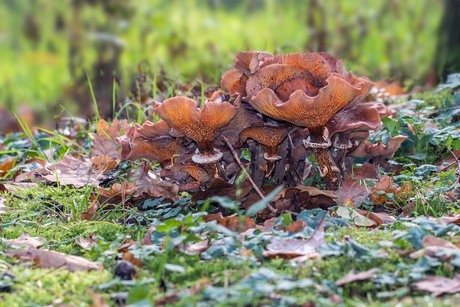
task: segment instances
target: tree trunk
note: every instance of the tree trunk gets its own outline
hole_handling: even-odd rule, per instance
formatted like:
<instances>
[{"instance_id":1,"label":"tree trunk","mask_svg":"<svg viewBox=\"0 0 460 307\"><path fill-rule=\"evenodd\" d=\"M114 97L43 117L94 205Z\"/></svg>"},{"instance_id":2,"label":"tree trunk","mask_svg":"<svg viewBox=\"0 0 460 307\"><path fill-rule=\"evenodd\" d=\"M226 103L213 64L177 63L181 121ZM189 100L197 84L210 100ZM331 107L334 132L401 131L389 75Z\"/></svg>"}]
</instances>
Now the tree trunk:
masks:
<instances>
[{"instance_id":1,"label":"tree trunk","mask_svg":"<svg viewBox=\"0 0 460 307\"><path fill-rule=\"evenodd\" d=\"M437 53L434 60L434 66L440 79L445 80L446 76L451 73L460 72L460 0L444 0L444 11L438 35L438 44Z\"/></svg>"}]
</instances>

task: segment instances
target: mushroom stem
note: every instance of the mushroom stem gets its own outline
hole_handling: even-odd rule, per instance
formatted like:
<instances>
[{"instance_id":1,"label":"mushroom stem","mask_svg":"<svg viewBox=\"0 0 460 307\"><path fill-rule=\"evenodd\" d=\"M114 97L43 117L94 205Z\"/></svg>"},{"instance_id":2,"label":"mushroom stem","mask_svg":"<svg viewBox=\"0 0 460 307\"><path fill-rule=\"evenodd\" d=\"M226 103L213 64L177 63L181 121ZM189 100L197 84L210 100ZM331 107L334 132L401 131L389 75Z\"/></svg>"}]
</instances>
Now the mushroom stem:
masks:
<instances>
[{"instance_id":1,"label":"mushroom stem","mask_svg":"<svg viewBox=\"0 0 460 307\"><path fill-rule=\"evenodd\" d=\"M323 148L319 149L315 149L313 150L317 160L319 166L320 174L325 180L328 188L336 188L340 182L341 178L339 169L336 165L332 158L331 154L327 148Z\"/></svg>"},{"instance_id":2,"label":"mushroom stem","mask_svg":"<svg viewBox=\"0 0 460 307\"><path fill-rule=\"evenodd\" d=\"M347 132L341 132L334 135L333 140L333 144L331 150L332 157L334 161L341 171L341 175L345 178L348 174L350 170L350 166L348 165L346 156L349 149L353 146L350 140L351 132L345 131Z\"/></svg>"},{"instance_id":3,"label":"mushroom stem","mask_svg":"<svg viewBox=\"0 0 460 307\"><path fill-rule=\"evenodd\" d=\"M321 177L325 179L328 188L333 188L337 187L340 182L341 178L339 169L336 165L330 153L329 148L331 146L331 142L329 138L329 133L327 128L323 126L320 127L308 128L310 133L309 137L304 141L304 146L307 148L312 149L316 157L320 172Z\"/></svg>"}]
</instances>

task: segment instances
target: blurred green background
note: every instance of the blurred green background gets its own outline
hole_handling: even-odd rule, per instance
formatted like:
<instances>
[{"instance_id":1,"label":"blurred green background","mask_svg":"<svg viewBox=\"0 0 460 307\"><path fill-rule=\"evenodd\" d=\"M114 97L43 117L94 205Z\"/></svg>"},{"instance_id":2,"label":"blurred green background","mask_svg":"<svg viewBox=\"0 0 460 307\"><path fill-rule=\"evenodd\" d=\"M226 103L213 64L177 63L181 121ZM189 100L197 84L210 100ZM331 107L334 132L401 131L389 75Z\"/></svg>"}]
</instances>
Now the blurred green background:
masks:
<instances>
[{"instance_id":1,"label":"blurred green background","mask_svg":"<svg viewBox=\"0 0 460 307\"><path fill-rule=\"evenodd\" d=\"M233 57L238 51L251 49L275 52L298 52L324 50L344 59L348 69L375 80L384 79L398 80L407 86L425 84L433 70L433 60L436 50L436 39L443 11L442 1L431 0L383 1L350 0L336 1L306 0L277 1L273 0L234 1L226 0L189 0L185 1L165 0L1 0L0 5L0 106L15 110L22 104L30 105L38 112L58 113L64 109L72 113L91 109L93 94L100 103L110 107L132 101L143 102L142 94L154 96L162 90L170 91L180 84L198 85L217 84L223 72L232 66ZM102 109L102 115L109 115L111 110Z\"/></svg>"}]
</instances>

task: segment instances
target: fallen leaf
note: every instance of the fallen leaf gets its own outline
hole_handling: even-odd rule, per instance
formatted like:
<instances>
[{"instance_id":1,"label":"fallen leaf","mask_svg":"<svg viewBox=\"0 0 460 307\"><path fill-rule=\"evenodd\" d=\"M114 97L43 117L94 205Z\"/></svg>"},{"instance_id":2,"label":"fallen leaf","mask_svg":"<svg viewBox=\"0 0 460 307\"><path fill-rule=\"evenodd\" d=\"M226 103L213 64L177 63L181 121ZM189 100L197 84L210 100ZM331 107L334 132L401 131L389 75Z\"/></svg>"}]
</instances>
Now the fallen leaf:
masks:
<instances>
[{"instance_id":1,"label":"fallen leaf","mask_svg":"<svg viewBox=\"0 0 460 307\"><path fill-rule=\"evenodd\" d=\"M81 213L81 219L84 220L92 220L92 219L97 212L98 206L99 208L99 204L98 200L94 199L93 199L88 207L86 211Z\"/></svg>"},{"instance_id":2,"label":"fallen leaf","mask_svg":"<svg viewBox=\"0 0 460 307\"><path fill-rule=\"evenodd\" d=\"M153 231L157 230L156 229L156 225L155 224L151 224L148 229L144 237L144 239L142 243L144 245L152 245L153 243L151 238Z\"/></svg>"},{"instance_id":3,"label":"fallen leaf","mask_svg":"<svg viewBox=\"0 0 460 307\"><path fill-rule=\"evenodd\" d=\"M426 291L431 293L435 296L439 296L445 294L452 294L460 292L460 275L457 274L453 279L448 278L444 277L432 276L419 281L412 284L413 287L419 290Z\"/></svg>"},{"instance_id":4,"label":"fallen leaf","mask_svg":"<svg viewBox=\"0 0 460 307\"><path fill-rule=\"evenodd\" d=\"M26 250L20 250L8 251L4 254L9 257L15 257L19 258L21 262L26 262L33 261L38 264L42 268L53 268L51 269L63 268L71 272L83 270L101 270L102 266L101 265L81 257L66 254L58 252L45 249L38 249L32 247Z\"/></svg>"},{"instance_id":5,"label":"fallen leaf","mask_svg":"<svg viewBox=\"0 0 460 307\"><path fill-rule=\"evenodd\" d=\"M356 226L371 227L377 226L377 222L363 215L362 215L355 210L351 208L343 206L339 206L336 212L337 216L347 219L351 219Z\"/></svg>"},{"instance_id":6,"label":"fallen leaf","mask_svg":"<svg viewBox=\"0 0 460 307\"><path fill-rule=\"evenodd\" d=\"M425 255L432 257L438 258L443 261L448 261L449 257L443 254L438 254L438 252L444 249L456 250L460 250L457 246L450 242L444 239L432 235L428 235L422 238L422 244L423 248L417 251L410 254L409 256L413 259L417 259Z\"/></svg>"},{"instance_id":7,"label":"fallen leaf","mask_svg":"<svg viewBox=\"0 0 460 307\"><path fill-rule=\"evenodd\" d=\"M370 219L374 220L377 224L378 225L386 224L390 224L396 221L395 217L385 212L374 212L363 210L356 210L358 213Z\"/></svg>"},{"instance_id":8,"label":"fallen leaf","mask_svg":"<svg viewBox=\"0 0 460 307\"><path fill-rule=\"evenodd\" d=\"M348 176L343 182L338 192L338 200L339 198L338 204L341 205L347 204L345 205L352 207L356 207L363 203L369 196L368 190L365 186L360 184L355 180Z\"/></svg>"},{"instance_id":9,"label":"fallen leaf","mask_svg":"<svg viewBox=\"0 0 460 307\"><path fill-rule=\"evenodd\" d=\"M185 248L185 252L189 254L199 254L205 251L209 248L209 242L208 240L205 240L189 245Z\"/></svg>"},{"instance_id":10,"label":"fallen leaf","mask_svg":"<svg viewBox=\"0 0 460 307\"><path fill-rule=\"evenodd\" d=\"M131 125L125 120L117 121L119 120L115 119L110 126L105 120L101 119L97 125L97 133L91 133L89 134L93 142L92 156L106 155L115 160L119 159L120 154L119 149L120 146L116 138L123 135L130 129Z\"/></svg>"},{"instance_id":11,"label":"fallen leaf","mask_svg":"<svg viewBox=\"0 0 460 307\"><path fill-rule=\"evenodd\" d=\"M370 198L372 202L376 205L381 205L390 206L390 207L394 205L394 199L398 199L402 201L406 200L409 194L412 190L412 187L410 183L406 183L400 188L394 184L393 178L385 174L374 186L371 191ZM393 198L391 200L388 196L393 194Z\"/></svg>"},{"instance_id":12,"label":"fallen leaf","mask_svg":"<svg viewBox=\"0 0 460 307\"><path fill-rule=\"evenodd\" d=\"M356 281L360 281L372 278L378 270L378 268L372 268L372 269L362 272L356 273L353 269L343 277L336 282L337 287L338 286L342 286Z\"/></svg>"},{"instance_id":13,"label":"fallen leaf","mask_svg":"<svg viewBox=\"0 0 460 307\"><path fill-rule=\"evenodd\" d=\"M249 229L257 227L256 226L255 222L252 218L248 217L241 217L240 221L240 217L235 214L233 215L224 217L224 218L219 221L219 224L233 231L238 231L240 230L245 231Z\"/></svg>"},{"instance_id":14,"label":"fallen leaf","mask_svg":"<svg viewBox=\"0 0 460 307\"><path fill-rule=\"evenodd\" d=\"M445 216L438 219L440 223L444 224L442 225L453 224L460 225L460 214L457 214L453 216Z\"/></svg>"},{"instance_id":15,"label":"fallen leaf","mask_svg":"<svg viewBox=\"0 0 460 307\"><path fill-rule=\"evenodd\" d=\"M5 206L6 200L6 198L0 197L0 214L3 213L7 212L7 207Z\"/></svg>"},{"instance_id":16,"label":"fallen leaf","mask_svg":"<svg viewBox=\"0 0 460 307\"><path fill-rule=\"evenodd\" d=\"M22 235L15 239L5 240L6 244L8 248L19 248L28 247L37 248L43 245L46 241L46 239L42 237L32 237L27 233L22 234Z\"/></svg>"},{"instance_id":17,"label":"fallen leaf","mask_svg":"<svg viewBox=\"0 0 460 307\"><path fill-rule=\"evenodd\" d=\"M91 235L87 238L83 237L82 236L76 239L75 240L76 244L78 245L85 250L90 250L96 245L98 238L93 234L89 234Z\"/></svg>"},{"instance_id":18,"label":"fallen leaf","mask_svg":"<svg viewBox=\"0 0 460 307\"><path fill-rule=\"evenodd\" d=\"M223 219L223 217L222 212L218 212L216 213L208 214L202 218L206 222L216 221L218 222Z\"/></svg>"},{"instance_id":19,"label":"fallen leaf","mask_svg":"<svg viewBox=\"0 0 460 307\"><path fill-rule=\"evenodd\" d=\"M291 233L296 233L302 231L307 225L307 223L303 220L298 220L292 223L287 227L287 231Z\"/></svg>"},{"instance_id":20,"label":"fallen leaf","mask_svg":"<svg viewBox=\"0 0 460 307\"><path fill-rule=\"evenodd\" d=\"M306 259L317 257L316 249L321 245L325 243L325 214L318 226L312 234L310 238L306 240L294 239L273 239L266 247L266 251L263 252L263 256L267 258L277 258L290 259L299 257L302 257L302 261Z\"/></svg>"},{"instance_id":21,"label":"fallen leaf","mask_svg":"<svg viewBox=\"0 0 460 307\"><path fill-rule=\"evenodd\" d=\"M372 163L364 162L361 167L352 170L352 177L355 181L365 179L378 179L379 177L379 173L377 165L376 165Z\"/></svg>"},{"instance_id":22,"label":"fallen leaf","mask_svg":"<svg viewBox=\"0 0 460 307\"><path fill-rule=\"evenodd\" d=\"M118 164L115 160L107 155L100 155L91 158L91 162L95 167L97 170L101 170L104 172L113 168Z\"/></svg>"}]
</instances>

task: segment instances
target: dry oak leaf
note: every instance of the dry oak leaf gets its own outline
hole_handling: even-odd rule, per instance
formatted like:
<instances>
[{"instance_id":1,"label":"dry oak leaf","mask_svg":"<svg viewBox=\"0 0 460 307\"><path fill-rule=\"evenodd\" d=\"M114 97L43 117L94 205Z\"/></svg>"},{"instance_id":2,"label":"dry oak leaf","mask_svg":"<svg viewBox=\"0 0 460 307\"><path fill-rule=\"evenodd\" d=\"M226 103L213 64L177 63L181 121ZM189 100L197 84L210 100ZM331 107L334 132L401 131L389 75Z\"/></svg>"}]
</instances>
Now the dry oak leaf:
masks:
<instances>
[{"instance_id":1,"label":"dry oak leaf","mask_svg":"<svg viewBox=\"0 0 460 307\"><path fill-rule=\"evenodd\" d=\"M5 240L5 241L7 248L21 248L26 247L37 248L43 245L46 241L46 239L42 237L32 237L27 233L22 234L22 235L15 239Z\"/></svg>"},{"instance_id":2,"label":"dry oak leaf","mask_svg":"<svg viewBox=\"0 0 460 307\"><path fill-rule=\"evenodd\" d=\"M383 175L380 179L372 189L371 191L370 198L375 205L386 205L386 206L390 205L394 202L386 196L389 194L393 194L395 199L399 198L404 199L406 194L412 190L410 183L406 183L400 188L395 185L393 180L391 176Z\"/></svg>"},{"instance_id":3,"label":"dry oak leaf","mask_svg":"<svg viewBox=\"0 0 460 307\"><path fill-rule=\"evenodd\" d=\"M378 270L378 268L372 268L372 269L362 272L356 273L353 269L349 272L343 277L336 282L337 287L338 286L342 286L346 284L353 283L351 282L366 280L372 278Z\"/></svg>"},{"instance_id":4,"label":"dry oak leaf","mask_svg":"<svg viewBox=\"0 0 460 307\"><path fill-rule=\"evenodd\" d=\"M338 193L338 204L341 205L347 204L347 206L356 207L361 204L369 197L369 193L366 187L350 177L348 177L343 181Z\"/></svg>"},{"instance_id":5,"label":"dry oak leaf","mask_svg":"<svg viewBox=\"0 0 460 307\"><path fill-rule=\"evenodd\" d=\"M88 271L93 270L100 270L103 268L100 264L93 262L81 257L66 254L54 251L43 249L38 249L32 247L26 250L20 250L8 251L4 254L9 257L15 257L19 258L23 262L27 262L32 261L36 263L42 268L50 268L52 269L63 268L71 272L84 270Z\"/></svg>"},{"instance_id":6,"label":"dry oak leaf","mask_svg":"<svg viewBox=\"0 0 460 307\"><path fill-rule=\"evenodd\" d=\"M90 133L89 135L93 141L93 145L92 156L106 155L114 159L119 159L119 145L117 141L117 137L122 136L130 129L131 125L125 120L119 121L115 119L110 126L106 121L102 119L97 125L97 133Z\"/></svg>"},{"instance_id":7,"label":"dry oak leaf","mask_svg":"<svg viewBox=\"0 0 460 307\"><path fill-rule=\"evenodd\" d=\"M92 164L94 165L97 170L101 170L104 172L113 168L118 164L115 160L107 155L101 155L93 157L91 159Z\"/></svg>"},{"instance_id":8,"label":"dry oak leaf","mask_svg":"<svg viewBox=\"0 0 460 307\"><path fill-rule=\"evenodd\" d=\"M101 181L106 177L102 175L102 171L94 168L90 160L83 158L79 159L71 156L66 156L60 161L47 167L51 172L50 174L43 176L48 182L59 182L60 185L72 185L78 188L90 185L98 186Z\"/></svg>"},{"instance_id":9,"label":"dry oak leaf","mask_svg":"<svg viewBox=\"0 0 460 307\"><path fill-rule=\"evenodd\" d=\"M325 243L325 217L324 215L321 221L318 226L312 234L308 240L292 239L273 239L266 247L266 251L264 251L263 256L267 258L276 258L291 259L300 258L304 260L311 258L314 258L318 256L316 249L321 245Z\"/></svg>"},{"instance_id":10,"label":"dry oak leaf","mask_svg":"<svg viewBox=\"0 0 460 307\"><path fill-rule=\"evenodd\" d=\"M419 281L412 284L413 287L417 289L422 291L426 291L431 293L435 296L439 296L445 294L452 294L460 292L460 275L457 274L453 279L448 278L444 277L432 276Z\"/></svg>"},{"instance_id":11,"label":"dry oak leaf","mask_svg":"<svg viewBox=\"0 0 460 307\"><path fill-rule=\"evenodd\" d=\"M395 217L385 212L372 212L364 210L356 210L358 213L370 219L375 221L378 225L386 224L390 224L396 221Z\"/></svg>"}]
</instances>

